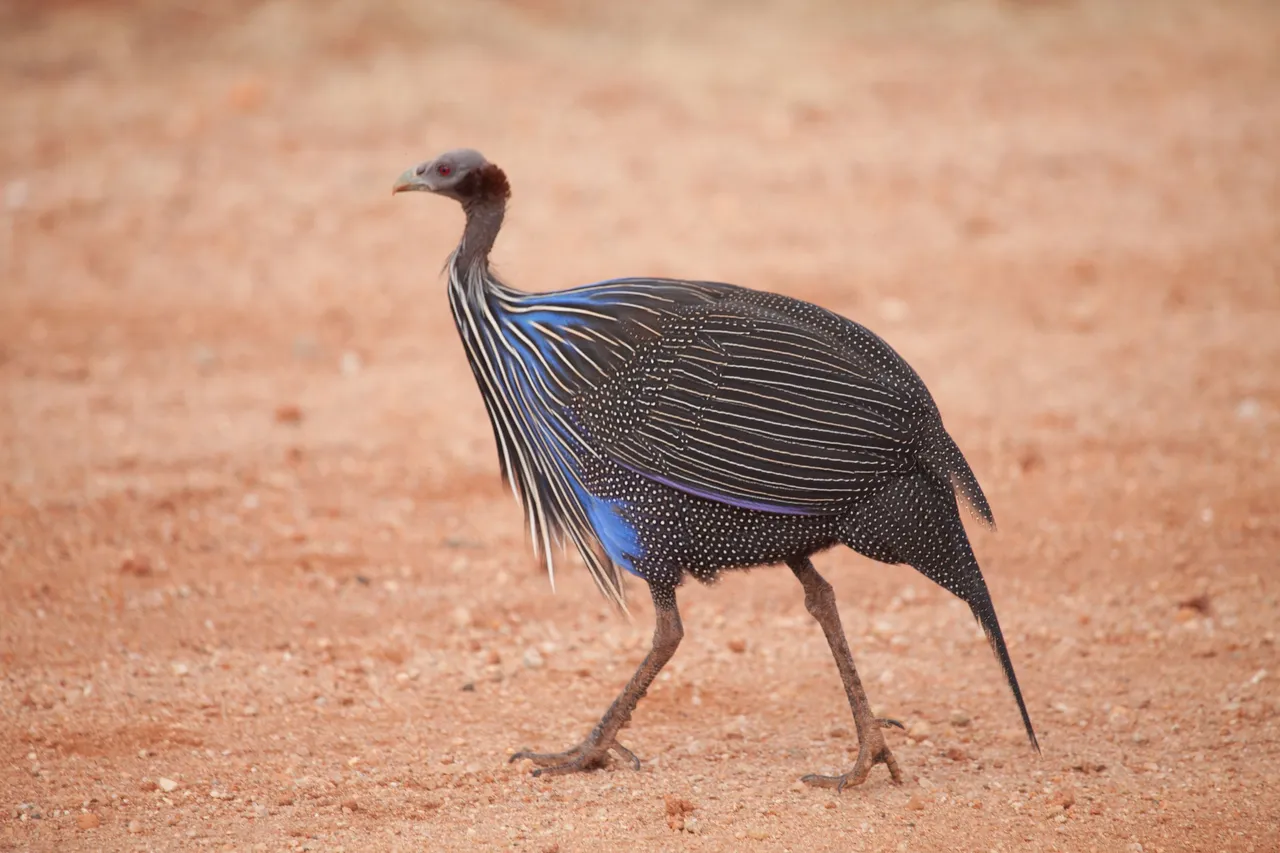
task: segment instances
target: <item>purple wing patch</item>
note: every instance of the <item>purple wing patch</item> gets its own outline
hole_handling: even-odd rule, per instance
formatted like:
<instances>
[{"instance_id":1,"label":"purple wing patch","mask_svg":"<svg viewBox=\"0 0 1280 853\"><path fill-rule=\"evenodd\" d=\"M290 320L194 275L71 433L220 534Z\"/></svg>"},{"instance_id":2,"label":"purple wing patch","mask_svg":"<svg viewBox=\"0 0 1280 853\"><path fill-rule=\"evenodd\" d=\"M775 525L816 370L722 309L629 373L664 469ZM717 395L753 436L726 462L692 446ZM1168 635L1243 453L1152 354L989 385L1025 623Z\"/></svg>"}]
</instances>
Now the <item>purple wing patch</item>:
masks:
<instances>
[{"instance_id":1,"label":"purple wing patch","mask_svg":"<svg viewBox=\"0 0 1280 853\"><path fill-rule=\"evenodd\" d=\"M622 467L648 479L685 493L724 504L749 510L786 515L814 516L827 514L827 512L736 498L686 484L635 467L616 460L614 461Z\"/></svg>"}]
</instances>

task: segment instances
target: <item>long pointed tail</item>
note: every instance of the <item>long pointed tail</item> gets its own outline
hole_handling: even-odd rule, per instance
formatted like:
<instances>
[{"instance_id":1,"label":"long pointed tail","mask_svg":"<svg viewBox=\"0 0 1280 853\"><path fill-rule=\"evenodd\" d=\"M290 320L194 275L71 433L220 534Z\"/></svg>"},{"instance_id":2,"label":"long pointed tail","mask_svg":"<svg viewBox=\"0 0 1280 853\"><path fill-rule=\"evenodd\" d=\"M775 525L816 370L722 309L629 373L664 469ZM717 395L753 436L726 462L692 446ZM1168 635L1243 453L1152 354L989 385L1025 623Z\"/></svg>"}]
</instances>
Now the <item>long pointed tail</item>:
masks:
<instances>
[{"instance_id":1,"label":"long pointed tail","mask_svg":"<svg viewBox=\"0 0 1280 853\"><path fill-rule=\"evenodd\" d=\"M977 581L969 595L965 599L978 622L981 626L1002 669L1015 699L1030 743L1037 753L1041 751L1014 669L989 592L975 561L973 565L973 571Z\"/></svg>"},{"instance_id":2,"label":"long pointed tail","mask_svg":"<svg viewBox=\"0 0 1280 853\"><path fill-rule=\"evenodd\" d=\"M892 483L861 507L843 540L854 549L871 558L891 563L908 563L927 577L967 603L984 631L999 662L1015 699L1031 745L1039 752L1039 746L987 586L964 529L952 484L945 476L921 471L918 475Z\"/></svg>"},{"instance_id":3,"label":"long pointed tail","mask_svg":"<svg viewBox=\"0 0 1280 853\"><path fill-rule=\"evenodd\" d=\"M1015 699L1031 745L1039 753L1040 749L988 588L961 522L954 496L947 494L949 501L949 511L936 521L936 529L942 534L936 548L926 549L922 559L907 561L928 577L966 602L983 630L1000 665ZM940 488L936 483L934 489Z\"/></svg>"}]
</instances>

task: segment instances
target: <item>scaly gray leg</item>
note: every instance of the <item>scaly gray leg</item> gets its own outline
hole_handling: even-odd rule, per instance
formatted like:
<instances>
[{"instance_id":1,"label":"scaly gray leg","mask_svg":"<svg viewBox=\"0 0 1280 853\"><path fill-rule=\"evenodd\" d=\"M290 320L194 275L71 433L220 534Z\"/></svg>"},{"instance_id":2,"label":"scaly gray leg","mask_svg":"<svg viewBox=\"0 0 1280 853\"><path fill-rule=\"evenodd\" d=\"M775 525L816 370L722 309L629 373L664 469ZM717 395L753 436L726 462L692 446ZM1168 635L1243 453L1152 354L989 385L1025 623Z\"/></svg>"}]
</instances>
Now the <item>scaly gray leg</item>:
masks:
<instances>
[{"instance_id":1,"label":"scaly gray leg","mask_svg":"<svg viewBox=\"0 0 1280 853\"><path fill-rule=\"evenodd\" d=\"M528 758L540 767L532 771L535 776L587 771L603 766L611 749L628 760L636 770L640 770L640 760L629 750L618 743L615 736L629 721L638 703L662 668L673 656L683 636L683 629L677 606L674 587L650 584L650 590L655 605L656 621L652 647L629 682L585 740L577 746L565 752L544 754L522 751L510 756L512 762Z\"/></svg>"},{"instance_id":2,"label":"scaly gray leg","mask_svg":"<svg viewBox=\"0 0 1280 853\"><path fill-rule=\"evenodd\" d=\"M840 673L853 714L859 742L859 755L852 770L840 776L805 775L801 781L819 787L834 787L839 791L846 787L863 783L876 763L886 763L894 783L901 784L901 773L880 729L891 726L902 728L902 724L895 720L874 718L855 666L841 623L832 587L817 571L807 557L790 559L787 563L804 588L806 608L822 628Z\"/></svg>"}]
</instances>

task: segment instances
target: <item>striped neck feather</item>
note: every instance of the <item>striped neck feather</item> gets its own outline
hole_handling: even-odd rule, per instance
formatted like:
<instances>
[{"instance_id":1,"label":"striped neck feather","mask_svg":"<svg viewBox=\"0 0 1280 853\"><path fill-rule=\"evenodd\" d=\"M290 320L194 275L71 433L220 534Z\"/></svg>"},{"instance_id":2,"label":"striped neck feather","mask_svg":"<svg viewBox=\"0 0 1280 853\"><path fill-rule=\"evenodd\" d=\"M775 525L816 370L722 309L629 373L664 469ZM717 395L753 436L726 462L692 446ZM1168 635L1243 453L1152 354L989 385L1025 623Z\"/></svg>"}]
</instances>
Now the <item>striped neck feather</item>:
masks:
<instances>
[{"instance_id":1,"label":"striped neck feather","mask_svg":"<svg viewBox=\"0 0 1280 853\"><path fill-rule=\"evenodd\" d=\"M555 583L552 541L572 540L602 592L619 607L626 609L618 562L626 561L621 549L603 541L596 530L602 510L582 486L583 454L592 452L567 416L568 389L561 380L553 345L518 310L530 297L503 284L489 271L486 254L471 255L465 237L448 264L450 306L491 423L505 480L523 507L533 547Z\"/></svg>"}]
</instances>

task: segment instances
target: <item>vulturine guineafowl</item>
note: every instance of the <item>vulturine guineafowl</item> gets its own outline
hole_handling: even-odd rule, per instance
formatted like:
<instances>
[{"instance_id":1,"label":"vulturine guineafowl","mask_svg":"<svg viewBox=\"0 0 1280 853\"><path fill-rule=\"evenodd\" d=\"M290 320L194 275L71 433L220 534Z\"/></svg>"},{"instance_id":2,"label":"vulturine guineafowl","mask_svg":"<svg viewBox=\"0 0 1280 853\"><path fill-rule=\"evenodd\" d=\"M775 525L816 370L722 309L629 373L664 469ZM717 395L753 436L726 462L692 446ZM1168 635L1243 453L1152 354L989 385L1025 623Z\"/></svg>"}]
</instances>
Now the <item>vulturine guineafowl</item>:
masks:
<instances>
[{"instance_id":1,"label":"vulturine guineafowl","mask_svg":"<svg viewBox=\"0 0 1280 853\"><path fill-rule=\"evenodd\" d=\"M880 728L898 723L873 717L846 641L832 588L809 560L813 554L841 543L879 562L909 564L966 602L988 637L1013 693L1032 746L1039 749L991 599L960 519L958 495L981 520L993 525L991 509L969 465L945 429L932 397L915 371L879 337L860 325L809 303L722 283L646 278L617 279L558 292L533 294L511 289L491 272L488 258L504 217L510 187L504 173L474 150L455 150L403 172L392 191L427 191L460 201L466 215L465 233L447 263L449 302L495 435L503 475L521 500L535 549L551 571L554 541L572 540L605 596L622 605L624 570L646 581L657 613L652 650L584 742L564 753L516 753L538 765L535 774L580 771L602 766L612 750L639 768L638 760L616 737L684 635L675 592L686 572L706 583L723 570L785 562L803 586L806 606L824 632L846 689L861 747L854 767L843 776L805 776L807 783L839 787L864 782L875 763L885 763L895 783L902 777Z\"/></svg>"}]
</instances>

